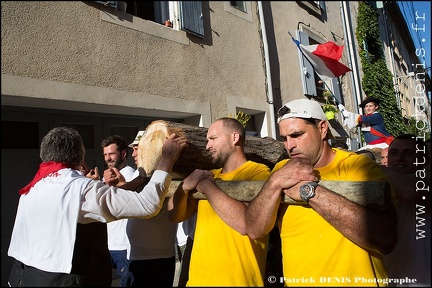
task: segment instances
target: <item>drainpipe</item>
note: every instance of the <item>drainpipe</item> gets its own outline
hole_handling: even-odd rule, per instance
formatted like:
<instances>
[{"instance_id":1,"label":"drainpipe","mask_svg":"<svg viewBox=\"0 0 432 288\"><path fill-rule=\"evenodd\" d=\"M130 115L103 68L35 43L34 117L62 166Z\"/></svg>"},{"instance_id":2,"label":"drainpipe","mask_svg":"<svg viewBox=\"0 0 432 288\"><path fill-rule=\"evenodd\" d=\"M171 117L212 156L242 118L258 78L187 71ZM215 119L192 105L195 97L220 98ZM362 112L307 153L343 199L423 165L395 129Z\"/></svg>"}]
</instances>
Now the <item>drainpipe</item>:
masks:
<instances>
[{"instance_id":1,"label":"drainpipe","mask_svg":"<svg viewBox=\"0 0 432 288\"><path fill-rule=\"evenodd\" d=\"M395 99L397 105L400 110L401 108L401 102L399 98L400 97L399 92L399 88L397 78L397 74L395 65L394 52L393 48L394 46L392 37L390 37L389 33L389 29L387 24L386 13L386 9L385 5L383 5L382 10L382 19L384 26L385 35L388 45L388 55L390 60L389 63L390 69L393 77L393 84L395 88L396 92ZM400 9L399 6L398 9Z\"/></svg>"},{"instance_id":2,"label":"drainpipe","mask_svg":"<svg viewBox=\"0 0 432 288\"><path fill-rule=\"evenodd\" d=\"M262 1L258 1L258 9L260 20L260 24L262 33L262 37L264 52L266 72L267 90L267 101L269 105L269 117L271 129L270 137L276 138L276 129L275 125L276 122L274 110L274 102L271 72L270 69L270 65L268 47L265 24L262 5Z\"/></svg>"},{"instance_id":3,"label":"drainpipe","mask_svg":"<svg viewBox=\"0 0 432 288\"><path fill-rule=\"evenodd\" d=\"M349 57L352 67L351 79L353 84L352 88L356 97L353 97L355 107L354 108L358 110L353 112L359 111L358 104L361 103L361 94L362 94L360 86L359 76L358 69L354 47L355 40L353 37L350 14L347 5L347 1L341 1L341 11L343 20L342 25L343 23L344 36L347 41Z\"/></svg>"},{"instance_id":4,"label":"drainpipe","mask_svg":"<svg viewBox=\"0 0 432 288\"><path fill-rule=\"evenodd\" d=\"M354 95L353 99L354 105L354 111L352 112L357 112L361 114L358 104L361 103L361 94L359 70L357 63L357 59L354 48L355 40L353 36L350 13L349 14L348 5L349 5L348 1L340 1L340 8L342 17L342 21L344 36L347 42L348 52L349 56L348 58L351 65L352 70L351 77L352 84L352 88ZM359 127L357 135L359 135L357 140L360 146L362 146L360 129Z\"/></svg>"}]
</instances>

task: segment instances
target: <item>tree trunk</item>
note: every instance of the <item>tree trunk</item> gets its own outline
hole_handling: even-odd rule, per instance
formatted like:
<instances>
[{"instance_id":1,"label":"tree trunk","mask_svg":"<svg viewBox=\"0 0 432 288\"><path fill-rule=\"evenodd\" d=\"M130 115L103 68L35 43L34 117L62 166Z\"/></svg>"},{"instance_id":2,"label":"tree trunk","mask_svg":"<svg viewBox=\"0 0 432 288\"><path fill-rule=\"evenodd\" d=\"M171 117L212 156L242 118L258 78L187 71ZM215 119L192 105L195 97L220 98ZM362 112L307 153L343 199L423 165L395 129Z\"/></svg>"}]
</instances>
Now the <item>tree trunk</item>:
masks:
<instances>
[{"instance_id":1,"label":"tree trunk","mask_svg":"<svg viewBox=\"0 0 432 288\"><path fill-rule=\"evenodd\" d=\"M142 168L147 176L150 176L153 172L157 163L161 156L163 141L172 133L184 136L189 140L189 147L182 151L178 160L174 166L173 171L177 178L182 179L184 178L196 169L209 170L219 168L212 163L210 155L206 149L207 141L206 135L208 128L199 127L170 121L156 120L149 124L140 140L138 150L139 148L138 167ZM245 151L246 157L250 160L265 164L272 169L276 163L286 157L286 152L282 143L270 137L262 138L246 135Z\"/></svg>"},{"instance_id":2,"label":"tree trunk","mask_svg":"<svg viewBox=\"0 0 432 288\"><path fill-rule=\"evenodd\" d=\"M180 123L160 120L155 120L148 126L140 140L138 148L138 167L143 169L146 176L151 176L161 156L163 142L172 133L184 136L189 140L189 147L183 150L173 168L173 180L169 188L168 198L173 194L182 180L196 169L208 170L218 168L213 164L206 148L207 142L206 135L208 129ZM321 185L358 204L376 209L386 207L390 200L390 190L387 182L364 182L342 181L319 181ZM245 152L248 159L254 161L268 165L271 170L277 162L287 157L283 144L269 137L263 138L251 136L246 136ZM240 201L248 202L254 199L261 189L265 181L216 181L217 185L229 196ZM280 200L285 203L301 205L306 203L295 201L284 195ZM197 191L190 196L196 199L206 199L205 195Z\"/></svg>"}]
</instances>

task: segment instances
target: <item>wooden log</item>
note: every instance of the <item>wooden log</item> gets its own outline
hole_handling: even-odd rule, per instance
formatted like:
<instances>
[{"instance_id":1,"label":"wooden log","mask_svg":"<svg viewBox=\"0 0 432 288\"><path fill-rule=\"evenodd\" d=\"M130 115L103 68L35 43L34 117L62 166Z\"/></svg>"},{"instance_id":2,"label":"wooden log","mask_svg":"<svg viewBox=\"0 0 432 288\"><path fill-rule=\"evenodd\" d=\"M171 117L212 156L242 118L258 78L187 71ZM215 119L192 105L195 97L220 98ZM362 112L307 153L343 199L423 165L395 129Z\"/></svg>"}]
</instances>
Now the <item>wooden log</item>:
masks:
<instances>
[{"instance_id":1,"label":"wooden log","mask_svg":"<svg viewBox=\"0 0 432 288\"><path fill-rule=\"evenodd\" d=\"M219 168L212 163L210 155L206 149L207 141L206 137L208 128L194 126L175 122L160 120L156 120L149 124L146 129L144 134L140 139L138 150L139 155L137 166L143 168L146 176L150 176L155 169L155 167L161 156L163 142L165 138L172 133L184 136L189 140L189 147L183 150L178 160L175 164L173 170L176 179L183 179L196 169L209 170ZM286 152L282 143L270 137L261 138L247 135L245 145L245 153L248 159L257 162L266 164L271 170L276 163L286 157Z\"/></svg>"},{"instance_id":2,"label":"wooden log","mask_svg":"<svg viewBox=\"0 0 432 288\"><path fill-rule=\"evenodd\" d=\"M383 209L390 203L390 187L387 181L330 181L324 180L319 182L320 185L338 194L343 196L349 200L363 206L378 210ZM216 180L215 182L219 188L232 198L244 202L249 202L253 200L259 192L266 181L224 181ZM281 202L290 204L301 205L306 204L305 202L295 201L284 194L281 198ZM177 189L181 182L182 181L172 181L167 197L171 197ZM195 199L206 199L205 195L199 191L192 192L191 197Z\"/></svg>"},{"instance_id":3,"label":"wooden log","mask_svg":"<svg viewBox=\"0 0 432 288\"><path fill-rule=\"evenodd\" d=\"M138 148L138 168L143 169L145 176L151 176L160 157L164 140L172 133L186 137L189 141L189 147L183 150L173 169L174 179L170 186L169 197L173 194L183 179L196 169L210 170L218 168L212 163L210 155L206 149L207 141L206 135L208 129L180 123L161 120L155 120L148 126L140 140ZM380 209L390 202L390 191L387 182L357 182L335 181L319 181L321 185L341 195L354 202L364 206ZM246 136L245 152L248 159L254 161L268 165L271 170L276 163L287 157L283 144L269 137L265 138ZM250 202L259 193L265 181L216 181L217 185L226 193L233 198L245 202ZM283 203L297 204L306 204L290 199L286 196L280 198ZM192 194L192 198L205 199L205 195L198 191Z\"/></svg>"}]
</instances>

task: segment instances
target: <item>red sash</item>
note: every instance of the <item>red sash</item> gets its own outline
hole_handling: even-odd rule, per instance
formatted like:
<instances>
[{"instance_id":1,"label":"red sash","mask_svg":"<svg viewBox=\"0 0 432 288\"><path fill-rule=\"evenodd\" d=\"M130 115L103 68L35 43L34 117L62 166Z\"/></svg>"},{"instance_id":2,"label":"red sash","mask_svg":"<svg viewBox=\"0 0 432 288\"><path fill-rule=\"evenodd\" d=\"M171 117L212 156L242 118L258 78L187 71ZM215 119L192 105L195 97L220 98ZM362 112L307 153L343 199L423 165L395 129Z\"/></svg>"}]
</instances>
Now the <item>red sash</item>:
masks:
<instances>
[{"instance_id":1,"label":"red sash","mask_svg":"<svg viewBox=\"0 0 432 288\"><path fill-rule=\"evenodd\" d=\"M370 131L371 133L372 134L379 137L383 138L385 143L389 145L390 145L390 144L394 139L393 135L387 136L371 127Z\"/></svg>"},{"instance_id":2,"label":"red sash","mask_svg":"<svg viewBox=\"0 0 432 288\"><path fill-rule=\"evenodd\" d=\"M28 185L18 191L20 195L27 194L32 187L39 181L52 173L53 173L65 168L74 168L70 165L65 163L51 161L45 162L41 163L39 169L36 174L34 178Z\"/></svg>"}]
</instances>

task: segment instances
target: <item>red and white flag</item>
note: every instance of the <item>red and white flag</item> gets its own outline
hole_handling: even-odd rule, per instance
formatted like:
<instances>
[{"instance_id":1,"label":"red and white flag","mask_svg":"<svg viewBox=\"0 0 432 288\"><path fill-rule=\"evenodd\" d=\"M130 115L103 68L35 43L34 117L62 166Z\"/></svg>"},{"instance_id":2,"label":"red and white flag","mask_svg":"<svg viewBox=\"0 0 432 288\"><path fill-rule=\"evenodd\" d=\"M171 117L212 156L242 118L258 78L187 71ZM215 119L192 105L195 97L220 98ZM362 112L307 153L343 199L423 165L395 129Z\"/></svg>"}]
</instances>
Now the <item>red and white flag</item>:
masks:
<instances>
[{"instance_id":1,"label":"red and white flag","mask_svg":"<svg viewBox=\"0 0 432 288\"><path fill-rule=\"evenodd\" d=\"M296 43L305 57L306 57L314 68L316 73L325 81L333 78L338 77L352 70L343 64L339 62L343 52L344 46L339 46L331 41L322 44L306 45L308 46L303 45L296 40L295 41Z\"/></svg>"}]
</instances>

